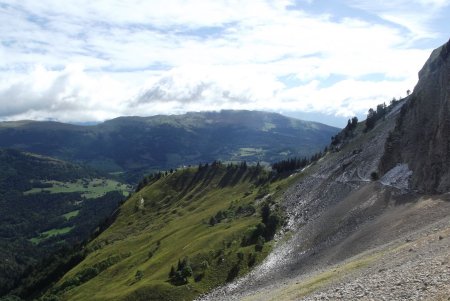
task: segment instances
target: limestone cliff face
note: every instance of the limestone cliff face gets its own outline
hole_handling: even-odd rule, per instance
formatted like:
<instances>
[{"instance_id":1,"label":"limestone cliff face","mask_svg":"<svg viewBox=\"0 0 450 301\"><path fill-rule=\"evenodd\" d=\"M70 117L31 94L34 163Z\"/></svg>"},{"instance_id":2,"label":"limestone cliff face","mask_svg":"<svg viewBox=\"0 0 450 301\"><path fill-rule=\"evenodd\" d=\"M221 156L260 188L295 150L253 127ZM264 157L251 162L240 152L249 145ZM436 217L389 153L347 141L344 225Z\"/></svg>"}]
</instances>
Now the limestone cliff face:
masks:
<instances>
[{"instance_id":1,"label":"limestone cliff face","mask_svg":"<svg viewBox=\"0 0 450 301\"><path fill-rule=\"evenodd\" d=\"M411 183L413 188L422 192L433 193L450 191L450 41L433 52L419 74L419 81L408 101L403 107L395 128L386 142L385 151L380 164L380 173L385 173L399 163L406 163L413 172Z\"/></svg>"}]
</instances>

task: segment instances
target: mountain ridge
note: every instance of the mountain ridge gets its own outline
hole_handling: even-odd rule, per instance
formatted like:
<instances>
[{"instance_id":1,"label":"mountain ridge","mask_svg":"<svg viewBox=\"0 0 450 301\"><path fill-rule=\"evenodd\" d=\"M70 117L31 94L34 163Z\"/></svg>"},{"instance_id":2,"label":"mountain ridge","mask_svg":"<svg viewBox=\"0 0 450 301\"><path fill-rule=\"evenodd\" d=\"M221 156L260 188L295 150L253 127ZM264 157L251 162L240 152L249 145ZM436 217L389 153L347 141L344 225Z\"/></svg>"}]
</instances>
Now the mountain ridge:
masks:
<instances>
[{"instance_id":1,"label":"mountain ridge","mask_svg":"<svg viewBox=\"0 0 450 301\"><path fill-rule=\"evenodd\" d=\"M80 162L108 172L128 172L139 177L144 173L154 170L165 170L191 164L216 160L229 161L248 161L253 162L264 161L271 164L287 155L296 156L308 156L320 150L329 143L330 137L336 133L339 129L318 123L303 121L273 113L254 111L228 111L217 112L197 112L180 115L162 115L150 117L120 117L97 125L83 126L54 122L31 122L25 121L0 123L0 147L18 148L27 151L38 153L71 161Z\"/></svg>"},{"instance_id":2,"label":"mountain ridge","mask_svg":"<svg viewBox=\"0 0 450 301\"><path fill-rule=\"evenodd\" d=\"M286 186L292 179L271 181L269 172L259 166L235 165L213 162L212 164L182 169L163 175L149 183L124 203L113 225L87 245L87 258L67 273L48 293L56 295L63 299L82 300L89 298L93 300L170 300L187 298L191 299L215 286L227 282L244 273L264 258L270 249L273 236L280 222L275 204L271 204L271 197L278 194L282 186ZM175 274L180 270L180 261L186 260L190 269L185 276ZM266 221L259 212L262 207L269 211ZM171 272L177 265L179 261L177 272ZM100 287L109 288L100 291L96 288Z\"/></svg>"}]
</instances>

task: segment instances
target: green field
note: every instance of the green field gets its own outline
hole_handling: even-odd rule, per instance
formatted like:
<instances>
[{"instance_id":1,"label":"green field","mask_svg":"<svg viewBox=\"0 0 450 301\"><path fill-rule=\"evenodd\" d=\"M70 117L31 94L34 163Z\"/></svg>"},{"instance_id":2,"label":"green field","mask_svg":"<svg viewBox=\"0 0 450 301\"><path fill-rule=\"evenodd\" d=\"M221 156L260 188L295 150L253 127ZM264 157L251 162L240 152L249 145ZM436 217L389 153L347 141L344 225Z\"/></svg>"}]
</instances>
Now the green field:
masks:
<instances>
[{"instance_id":1,"label":"green field","mask_svg":"<svg viewBox=\"0 0 450 301\"><path fill-rule=\"evenodd\" d=\"M80 179L76 181L72 182L48 181L41 181L44 183L48 183L54 186L47 188L34 188L23 193L25 194L29 194L45 192L54 193L65 193L78 192L82 193L82 196L86 198L97 198L102 196L111 191L121 191L125 197L128 196L132 188L130 185L123 184L114 180L106 179L102 179L97 178L93 179Z\"/></svg>"},{"instance_id":2,"label":"green field","mask_svg":"<svg viewBox=\"0 0 450 301\"><path fill-rule=\"evenodd\" d=\"M258 156L262 156L265 154L265 150L264 150L261 148L240 148L239 151L235 156L239 158L248 157Z\"/></svg>"},{"instance_id":3,"label":"green field","mask_svg":"<svg viewBox=\"0 0 450 301\"><path fill-rule=\"evenodd\" d=\"M262 126L262 131L263 131L267 132L273 129L277 128L276 124L275 124L271 122L265 122L263 128Z\"/></svg>"},{"instance_id":4,"label":"green field","mask_svg":"<svg viewBox=\"0 0 450 301\"><path fill-rule=\"evenodd\" d=\"M80 211L81 210L76 210L69 212L65 214L63 214L63 217L67 220L68 220L74 217L78 216L78 215Z\"/></svg>"},{"instance_id":5,"label":"green field","mask_svg":"<svg viewBox=\"0 0 450 301\"><path fill-rule=\"evenodd\" d=\"M35 244L39 244L42 241L53 236L66 234L67 233L71 231L74 227L63 227L65 228L53 229L43 232L38 236L30 239L31 242Z\"/></svg>"},{"instance_id":6,"label":"green field","mask_svg":"<svg viewBox=\"0 0 450 301\"><path fill-rule=\"evenodd\" d=\"M207 168L200 173L196 168L180 170L147 186L127 200L121 208L120 213L113 225L88 245L89 254L86 259L68 273L57 284L51 292L67 300L190 300L202 293L220 285L235 277L246 273L266 256L272 247L272 242L266 242L261 249L257 249L255 244L245 245L241 241L261 223L260 208L262 203L258 199L270 196L277 198L283 187L292 182L292 178L270 183L258 180L267 177L267 172L249 168L244 170L237 168L230 170L224 166ZM189 258L194 273L188 279L188 284L176 285L170 282L168 274L172 266L177 267L177 263L185 257ZM211 225L210 221L219 211L232 213L215 225ZM252 213L237 214L243 208L254 208Z\"/></svg>"}]
</instances>

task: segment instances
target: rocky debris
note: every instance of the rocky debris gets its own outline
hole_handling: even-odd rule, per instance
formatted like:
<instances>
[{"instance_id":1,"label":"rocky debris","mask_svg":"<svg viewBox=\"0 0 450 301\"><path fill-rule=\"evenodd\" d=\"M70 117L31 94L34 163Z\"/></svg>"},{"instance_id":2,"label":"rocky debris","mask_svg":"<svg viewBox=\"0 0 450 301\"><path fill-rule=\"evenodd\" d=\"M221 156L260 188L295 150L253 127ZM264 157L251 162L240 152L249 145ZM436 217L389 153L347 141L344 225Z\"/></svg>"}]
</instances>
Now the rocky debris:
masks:
<instances>
[{"instance_id":1,"label":"rocky debris","mask_svg":"<svg viewBox=\"0 0 450 301\"><path fill-rule=\"evenodd\" d=\"M399 248L392 252L388 253L368 268L361 271L327 287L321 291L316 292L302 299L310 301L315 300L398 300L450 300L450 252L450 239L441 235L435 235L435 231L450 233L450 224L447 220L439 224L439 231L435 228L420 235L414 239L408 238L409 244ZM410 252L405 252L408 248Z\"/></svg>"},{"instance_id":2,"label":"rocky debris","mask_svg":"<svg viewBox=\"0 0 450 301\"><path fill-rule=\"evenodd\" d=\"M370 174L377 169L384 145L390 131L395 127L395 114L375 128L368 139L362 136L347 147L345 146L338 152L330 154L306 170L307 176L287 190L283 197L284 210L288 215L288 220L284 231L288 231L292 234L292 238L284 242L279 242L263 263L247 275L226 286L216 289L206 296L202 296L197 300L239 300L242 295L247 295L264 287L276 286L292 277L308 272L310 268L314 269L313 262L320 259L321 250L325 250L330 246L348 235L372 216L383 201L384 197L382 192L379 199L361 199L356 196L349 201L343 202L349 195L368 185L368 193L372 195L375 183L370 183ZM329 209L342 203L342 208L334 214Z\"/></svg>"},{"instance_id":3,"label":"rocky debris","mask_svg":"<svg viewBox=\"0 0 450 301\"><path fill-rule=\"evenodd\" d=\"M380 182L384 185L391 186L396 188L402 191L406 191L409 189L410 179L412 175L412 171L409 169L407 164L399 164L393 168L386 173L380 180Z\"/></svg>"}]
</instances>

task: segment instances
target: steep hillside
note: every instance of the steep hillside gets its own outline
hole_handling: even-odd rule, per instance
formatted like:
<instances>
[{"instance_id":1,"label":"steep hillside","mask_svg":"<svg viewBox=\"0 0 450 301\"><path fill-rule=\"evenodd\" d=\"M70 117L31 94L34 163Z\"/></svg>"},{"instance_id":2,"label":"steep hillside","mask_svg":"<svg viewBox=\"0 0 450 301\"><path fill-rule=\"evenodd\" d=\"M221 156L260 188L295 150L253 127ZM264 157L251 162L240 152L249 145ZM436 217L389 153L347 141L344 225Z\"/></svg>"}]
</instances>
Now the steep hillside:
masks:
<instances>
[{"instance_id":1,"label":"steep hillside","mask_svg":"<svg viewBox=\"0 0 450 301\"><path fill-rule=\"evenodd\" d=\"M447 300L450 287L450 255L448 251L450 244L450 204L448 194L446 167L448 155L448 137L440 132L445 122L430 121L448 114L448 92L450 85L447 75L448 63L442 59L445 46L434 52L423 70L433 69L435 73L428 75L422 71L419 83L412 95L390 108L384 117L377 120L372 128L363 123L356 127L348 137L314 165L310 166L303 171L303 177L285 192L282 203L288 215L288 223L284 230L290 239L278 241L266 259L250 274L203 297L199 300L423 300ZM431 195L419 194L414 190L418 187L423 191L438 191L444 193ZM420 100L427 101L436 105L415 109ZM433 87L435 94L423 95L424 87ZM422 177L430 171L433 175L432 182ZM379 177L379 166L384 173Z\"/></svg>"},{"instance_id":2,"label":"steep hillside","mask_svg":"<svg viewBox=\"0 0 450 301\"><path fill-rule=\"evenodd\" d=\"M102 220L110 215L124 197L121 190L127 191L131 188L110 179L103 178L100 173L83 167L49 157L7 149L0 149L0 290L0 296L16 285L26 269L35 264L45 256L53 253L60 248L70 247L87 239Z\"/></svg>"},{"instance_id":3,"label":"steep hillside","mask_svg":"<svg viewBox=\"0 0 450 301\"><path fill-rule=\"evenodd\" d=\"M28 121L0 123L0 147L11 147L73 161L83 162L109 172L129 172L130 177L137 180L144 171L175 168L180 166L216 160L229 161L244 161L255 162L260 161L273 162L288 155L307 156L321 149L329 143L330 137L336 133L338 129L318 123L302 121L271 113L248 111L220 111L222 112L190 113L182 115L144 117L121 117L93 126L80 126L51 122L38 122Z\"/></svg>"},{"instance_id":4,"label":"steep hillside","mask_svg":"<svg viewBox=\"0 0 450 301\"><path fill-rule=\"evenodd\" d=\"M259 166L249 167L245 164L226 166L216 162L210 166L189 167L167 174L154 174L142 182L147 184L123 205L115 222L85 248L86 258L67 273L44 296L51 300L204 300L383 300L447 300L450 289L450 221L450 203L448 182L449 138L446 134L449 111L448 44L435 51L421 72L419 82L412 95L387 107L381 104L364 123L353 122L332 139L327 152L318 156L306 167L301 160L287 160L277 166L280 172L287 173L302 166L281 181Z\"/></svg>"},{"instance_id":5,"label":"steep hillside","mask_svg":"<svg viewBox=\"0 0 450 301\"><path fill-rule=\"evenodd\" d=\"M280 192L294 178L269 182L268 173L258 166L248 167L244 164L226 166L216 162L212 165L183 169L153 180L124 204L114 224L87 246L88 254L86 259L69 272L46 295L55 296L63 300L191 300L196 296L247 272L265 257L272 247L270 241L281 222L275 200Z\"/></svg>"},{"instance_id":6,"label":"steep hillside","mask_svg":"<svg viewBox=\"0 0 450 301\"><path fill-rule=\"evenodd\" d=\"M407 104L403 108L395 129L391 135L387 144L385 154L380 165L381 171L385 173L398 164L406 163L412 172L412 186L420 191L429 193L444 192L450 190L450 74L450 42L433 51L427 62L419 73L419 81Z\"/></svg>"}]
</instances>

